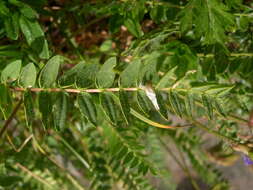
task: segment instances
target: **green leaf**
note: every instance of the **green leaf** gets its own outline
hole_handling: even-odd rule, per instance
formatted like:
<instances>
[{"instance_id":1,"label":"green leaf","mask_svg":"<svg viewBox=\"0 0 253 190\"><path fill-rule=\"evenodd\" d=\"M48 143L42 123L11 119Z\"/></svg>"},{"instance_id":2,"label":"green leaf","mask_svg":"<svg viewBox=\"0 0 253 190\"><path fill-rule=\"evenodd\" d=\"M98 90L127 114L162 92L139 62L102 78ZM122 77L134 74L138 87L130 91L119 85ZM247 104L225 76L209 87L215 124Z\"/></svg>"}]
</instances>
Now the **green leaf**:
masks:
<instances>
[{"instance_id":1,"label":"green leaf","mask_svg":"<svg viewBox=\"0 0 253 190\"><path fill-rule=\"evenodd\" d=\"M6 6L4 1L0 1L0 16L4 16L8 17L10 15L10 11L8 7Z\"/></svg>"},{"instance_id":2,"label":"green leaf","mask_svg":"<svg viewBox=\"0 0 253 190\"><path fill-rule=\"evenodd\" d=\"M78 102L79 108L82 114L92 123L96 126L97 126L97 112L95 104L93 103L92 96L90 94L86 93L80 93L77 100L78 100Z\"/></svg>"},{"instance_id":3,"label":"green leaf","mask_svg":"<svg viewBox=\"0 0 253 190\"><path fill-rule=\"evenodd\" d=\"M22 87L29 88L34 86L36 81L36 69L33 63L30 63L28 64L22 69L20 77L19 82Z\"/></svg>"},{"instance_id":4,"label":"green leaf","mask_svg":"<svg viewBox=\"0 0 253 190\"><path fill-rule=\"evenodd\" d=\"M138 157L135 157L132 161L130 167L131 168L135 168L139 163L139 161Z\"/></svg>"},{"instance_id":5,"label":"green leaf","mask_svg":"<svg viewBox=\"0 0 253 190\"><path fill-rule=\"evenodd\" d=\"M229 65L228 62L229 64L229 51L221 45L220 44L216 44L214 47L214 63L216 70L217 74L224 73L227 69Z\"/></svg>"},{"instance_id":6,"label":"green leaf","mask_svg":"<svg viewBox=\"0 0 253 190\"><path fill-rule=\"evenodd\" d=\"M160 80L158 83L155 88L158 89L160 89L168 87L172 87L175 83L177 79L176 74L175 76L175 72L177 68L178 67L174 67L168 71Z\"/></svg>"},{"instance_id":7,"label":"green leaf","mask_svg":"<svg viewBox=\"0 0 253 190\"><path fill-rule=\"evenodd\" d=\"M36 19L37 15L36 11L29 6L25 4L24 4L20 9L21 14L27 18L30 19Z\"/></svg>"},{"instance_id":8,"label":"green leaf","mask_svg":"<svg viewBox=\"0 0 253 190\"><path fill-rule=\"evenodd\" d=\"M138 60L136 60L131 63L129 63L129 64L123 72L121 73L120 78L121 79L120 82L122 87L132 87L137 86L137 80L139 75L141 64L141 62L139 58Z\"/></svg>"},{"instance_id":9,"label":"green leaf","mask_svg":"<svg viewBox=\"0 0 253 190\"><path fill-rule=\"evenodd\" d=\"M115 159L120 160L128 154L128 148L125 146L123 146L119 152L115 157Z\"/></svg>"},{"instance_id":10,"label":"green leaf","mask_svg":"<svg viewBox=\"0 0 253 190\"><path fill-rule=\"evenodd\" d=\"M163 94L161 92L157 91L156 92L156 97L159 108L159 112L164 119L168 120L168 114L167 109L165 103L165 99L164 101Z\"/></svg>"},{"instance_id":11,"label":"green leaf","mask_svg":"<svg viewBox=\"0 0 253 190\"><path fill-rule=\"evenodd\" d=\"M245 1L241 0L225 0L226 4L231 8L237 9L241 9L243 6L243 2Z\"/></svg>"},{"instance_id":12,"label":"green leaf","mask_svg":"<svg viewBox=\"0 0 253 190\"><path fill-rule=\"evenodd\" d=\"M27 126L31 129L32 129L31 126L32 128L32 123L35 117L34 107L33 102L34 102L32 96L31 92L29 91L28 91L24 93L24 106L25 110L26 122Z\"/></svg>"},{"instance_id":13,"label":"green leaf","mask_svg":"<svg viewBox=\"0 0 253 190\"><path fill-rule=\"evenodd\" d=\"M19 76L21 67L21 60L16 60L12 62L7 65L4 69L1 74L1 80L3 83L10 82L17 80Z\"/></svg>"},{"instance_id":14,"label":"green leaf","mask_svg":"<svg viewBox=\"0 0 253 190\"><path fill-rule=\"evenodd\" d=\"M224 44L226 37L225 32L229 30L234 24L234 16L228 12L228 8L219 0L208 0L204 1L200 0L190 0L183 10L181 12L181 31L186 32L194 27L194 31L199 38L203 36L203 40L204 44L215 44L217 43Z\"/></svg>"},{"instance_id":15,"label":"green leaf","mask_svg":"<svg viewBox=\"0 0 253 190\"><path fill-rule=\"evenodd\" d=\"M187 115L191 117L191 118L193 117L193 113L195 109L194 96L194 94L192 93L187 93L186 97L185 98L185 106Z\"/></svg>"},{"instance_id":16,"label":"green leaf","mask_svg":"<svg viewBox=\"0 0 253 190\"><path fill-rule=\"evenodd\" d=\"M17 183L22 181L22 178L18 176L0 176L0 186L2 187L6 187L13 186L13 189L17 184Z\"/></svg>"},{"instance_id":17,"label":"green leaf","mask_svg":"<svg viewBox=\"0 0 253 190\"><path fill-rule=\"evenodd\" d=\"M52 113L53 105L51 95L49 92L41 91L43 92L40 92L38 96L39 110L41 112L42 116L42 120L45 127L48 127L51 119L52 117Z\"/></svg>"},{"instance_id":18,"label":"green leaf","mask_svg":"<svg viewBox=\"0 0 253 190\"><path fill-rule=\"evenodd\" d=\"M40 86L45 87L47 88L52 87L56 80L58 75L58 73L61 63L63 63L64 60L63 59L61 56L57 55L57 56L52 57L47 63L44 67L42 71L41 70L40 79Z\"/></svg>"},{"instance_id":19,"label":"green leaf","mask_svg":"<svg viewBox=\"0 0 253 190\"><path fill-rule=\"evenodd\" d=\"M97 64L87 64L82 68L80 67L78 71L77 69L76 84L77 86L81 88L85 88L92 87L94 85L95 81L96 75L99 71L99 65Z\"/></svg>"},{"instance_id":20,"label":"green leaf","mask_svg":"<svg viewBox=\"0 0 253 190\"><path fill-rule=\"evenodd\" d=\"M214 102L214 106L217 111L224 117L228 116L227 115L226 110L224 108L222 100L218 98L217 98L213 100Z\"/></svg>"},{"instance_id":21,"label":"green leaf","mask_svg":"<svg viewBox=\"0 0 253 190\"><path fill-rule=\"evenodd\" d=\"M210 120L214 119L213 118L213 112L212 99L211 97L205 94L202 94L202 100L204 107L205 107Z\"/></svg>"},{"instance_id":22,"label":"green leaf","mask_svg":"<svg viewBox=\"0 0 253 190\"><path fill-rule=\"evenodd\" d=\"M113 82L114 82L115 74L113 71L113 69L116 65L117 62L116 57L111 57L104 63L99 71L96 76L97 83L99 87L103 88L107 88L112 86Z\"/></svg>"},{"instance_id":23,"label":"green leaf","mask_svg":"<svg viewBox=\"0 0 253 190\"><path fill-rule=\"evenodd\" d=\"M153 7L150 12L151 19L157 23L159 23L167 21L167 14L168 8L166 6L162 5L157 5Z\"/></svg>"},{"instance_id":24,"label":"green leaf","mask_svg":"<svg viewBox=\"0 0 253 190\"><path fill-rule=\"evenodd\" d=\"M119 93L120 106L124 117L125 117L127 123L129 123L130 117L131 116L130 111L130 105L129 96L128 98L129 93L123 90L120 90Z\"/></svg>"},{"instance_id":25,"label":"green leaf","mask_svg":"<svg viewBox=\"0 0 253 190\"><path fill-rule=\"evenodd\" d=\"M105 43L104 41L100 47L100 51L102 52L106 52L112 49L112 41L110 40L106 40Z\"/></svg>"},{"instance_id":26,"label":"green leaf","mask_svg":"<svg viewBox=\"0 0 253 190\"><path fill-rule=\"evenodd\" d=\"M137 93L137 98L138 104L143 113L145 113L147 116L151 110L155 110L153 103L151 101L147 96L144 90L139 90Z\"/></svg>"},{"instance_id":27,"label":"green leaf","mask_svg":"<svg viewBox=\"0 0 253 190\"><path fill-rule=\"evenodd\" d=\"M230 92L234 87L235 86L227 85L219 85L212 87L204 92L206 93L206 94L219 96L220 97L224 96Z\"/></svg>"},{"instance_id":28,"label":"green leaf","mask_svg":"<svg viewBox=\"0 0 253 190\"><path fill-rule=\"evenodd\" d=\"M67 114L67 95L63 92L59 92L61 93L58 93L54 107L54 116L55 126L56 130L63 130L65 127L66 120Z\"/></svg>"},{"instance_id":29,"label":"green leaf","mask_svg":"<svg viewBox=\"0 0 253 190\"><path fill-rule=\"evenodd\" d=\"M78 72L84 68L85 64L83 62L81 63L77 64L69 70L65 72L64 73L61 77L59 81L60 85L62 86L66 86L73 85L76 81L77 76Z\"/></svg>"},{"instance_id":30,"label":"green leaf","mask_svg":"<svg viewBox=\"0 0 253 190\"><path fill-rule=\"evenodd\" d=\"M144 176L148 171L148 164L147 166L144 162L140 162L142 163L138 166L138 173L142 173Z\"/></svg>"},{"instance_id":31,"label":"green leaf","mask_svg":"<svg viewBox=\"0 0 253 190\"><path fill-rule=\"evenodd\" d=\"M125 157L123 162L124 164L128 164L129 162L133 160L134 156L134 153L133 152L129 152Z\"/></svg>"},{"instance_id":32,"label":"green leaf","mask_svg":"<svg viewBox=\"0 0 253 190\"><path fill-rule=\"evenodd\" d=\"M109 125L111 124L108 124L104 126L103 127L104 134L109 143L108 146L109 149L111 154L112 155L114 156L119 151L121 146L123 146L122 142L121 142L111 126Z\"/></svg>"},{"instance_id":33,"label":"green leaf","mask_svg":"<svg viewBox=\"0 0 253 190\"><path fill-rule=\"evenodd\" d=\"M149 169L149 165L148 164L144 164L143 166L142 164L142 170L141 171L144 176L148 173Z\"/></svg>"},{"instance_id":34,"label":"green leaf","mask_svg":"<svg viewBox=\"0 0 253 190\"><path fill-rule=\"evenodd\" d=\"M10 15L8 18L4 19L5 30L7 34L7 37L13 40L17 40L19 35L19 14L16 12L13 13L15 14Z\"/></svg>"},{"instance_id":35,"label":"green leaf","mask_svg":"<svg viewBox=\"0 0 253 190\"><path fill-rule=\"evenodd\" d=\"M25 17L21 15L19 19L19 22L21 30L25 37L27 42L36 53L38 53L39 57L43 59L48 59L49 57L48 43L47 42L44 36L44 33L40 26L38 22L34 20L30 20Z\"/></svg>"},{"instance_id":36,"label":"green leaf","mask_svg":"<svg viewBox=\"0 0 253 190\"><path fill-rule=\"evenodd\" d=\"M12 111L13 110L12 105L13 98L12 98L10 89L6 86L2 84L0 84L0 111L2 112L4 120L5 119L7 119L10 115Z\"/></svg>"},{"instance_id":37,"label":"green leaf","mask_svg":"<svg viewBox=\"0 0 253 190\"><path fill-rule=\"evenodd\" d=\"M183 112L182 108L181 103L185 103L181 101L180 101L178 93L172 90L170 90L169 93L169 101L174 111L178 116L182 117L183 113Z\"/></svg>"},{"instance_id":38,"label":"green leaf","mask_svg":"<svg viewBox=\"0 0 253 190\"><path fill-rule=\"evenodd\" d=\"M197 93L205 93L209 95L211 95L220 96L220 97L225 95L235 87L230 85L224 84L209 84L201 83L196 85L191 88L191 91Z\"/></svg>"},{"instance_id":39,"label":"green leaf","mask_svg":"<svg viewBox=\"0 0 253 190\"><path fill-rule=\"evenodd\" d=\"M113 94L109 92L103 92L105 93L100 93L100 102L102 107L105 112L105 113L108 117L112 123L116 124L117 122L117 110L119 109L113 97Z\"/></svg>"},{"instance_id":40,"label":"green leaf","mask_svg":"<svg viewBox=\"0 0 253 190\"><path fill-rule=\"evenodd\" d=\"M143 36L143 32L141 28L141 26L138 21L135 20L131 18L127 18L126 20L125 18L124 24L127 28L131 34L132 34L136 37L138 38L142 36Z\"/></svg>"}]
</instances>

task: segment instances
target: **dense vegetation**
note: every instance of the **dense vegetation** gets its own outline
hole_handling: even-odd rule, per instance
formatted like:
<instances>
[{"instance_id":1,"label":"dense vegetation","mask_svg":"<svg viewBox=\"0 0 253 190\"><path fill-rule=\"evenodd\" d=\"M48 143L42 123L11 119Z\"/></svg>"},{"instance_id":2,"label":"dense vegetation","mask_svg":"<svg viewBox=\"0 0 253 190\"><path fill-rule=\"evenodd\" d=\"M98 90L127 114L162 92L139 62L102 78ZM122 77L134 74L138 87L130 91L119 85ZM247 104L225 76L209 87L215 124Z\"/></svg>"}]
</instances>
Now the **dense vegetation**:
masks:
<instances>
[{"instance_id":1,"label":"dense vegetation","mask_svg":"<svg viewBox=\"0 0 253 190\"><path fill-rule=\"evenodd\" d=\"M201 189L196 179L196 174L206 185L206 189L219 190L231 189L229 183L216 168L216 163L226 165L243 156L249 165L253 156L253 145L251 141L251 127L253 127L253 116L251 115L253 90L253 28L252 21L253 13L251 1L232 0L89 0L0 0L0 130L0 189L21 190L75 189L80 190L92 189L101 190L142 190L161 189L172 190L177 188L173 178L174 174L166 161L169 155L190 180L195 190ZM212 146L206 144L210 136L215 137L217 143Z\"/></svg>"}]
</instances>

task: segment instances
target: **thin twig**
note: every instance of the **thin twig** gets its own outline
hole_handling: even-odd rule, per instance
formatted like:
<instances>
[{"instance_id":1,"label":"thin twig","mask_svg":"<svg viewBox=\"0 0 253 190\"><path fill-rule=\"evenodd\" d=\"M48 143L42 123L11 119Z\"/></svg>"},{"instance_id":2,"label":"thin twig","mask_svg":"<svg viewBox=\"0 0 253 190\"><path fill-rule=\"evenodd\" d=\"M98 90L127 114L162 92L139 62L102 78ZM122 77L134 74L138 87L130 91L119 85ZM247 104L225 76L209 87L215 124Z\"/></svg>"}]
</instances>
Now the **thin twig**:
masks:
<instances>
[{"instance_id":1,"label":"thin twig","mask_svg":"<svg viewBox=\"0 0 253 190\"><path fill-rule=\"evenodd\" d=\"M51 184L44 179L39 176L31 171L27 168L19 163L16 163L16 166L33 177L34 178L45 185L51 189L53 188Z\"/></svg>"},{"instance_id":2,"label":"thin twig","mask_svg":"<svg viewBox=\"0 0 253 190\"><path fill-rule=\"evenodd\" d=\"M243 53L231 53L227 56L234 57L253 57L253 53L245 53L241 52ZM197 55L196 53L197 57L201 58L205 58L214 57L215 55L211 53L206 54L202 53L197 53ZM168 55L173 55L176 53L172 52L166 52L163 54Z\"/></svg>"},{"instance_id":3,"label":"thin twig","mask_svg":"<svg viewBox=\"0 0 253 190\"><path fill-rule=\"evenodd\" d=\"M19 148L16 148L9 135L7 133L7 138L9 143L13 148L16 152L20 152L31 139L32 139L33 135L32 133L28 138L25 139L25 140L21 145Z\"/></svg>"},{"instance_id":4,"label":"thin twig","mask_svg":"<svg viewBox=\"0 0 253 190\"><path fill-rule=\"evenodd\" d=\"M54 88L45 89L43 88L29 88L29 91L34 92L39 92L43 91L52 92L62 92L62 91L70 93L79 93L83 92L92 93L111 92L119 92L120 90L127 91L137 91L141 88L116 88L98 89L72 89ZM28 90L25 88L15 87L10 89L17 91L24 91ZM169 88L167 89L161 89L164 90L169 90Z\"/></svg>"},{"instance_id":5,"label":"thin twig","mask_svg":"<svg viewBox=\"0 0 253 190\"><path fill-rule=\"evenodd\" d=\"M1 128L0 133L0 138L1 138L6 130L13 119L20 106L22 102L22 99L20 99L18 103L7 120L5 122L4 126Z\"/></svg>"},{"instance_id":6,"label":"thin twig","mask_svg":"<svg viewBox=\"0 0 253 190\"><path fill-rule=\"evenodd\" d=\"M204 130L211 134L216 135L214 136L218 137L223 140L231 144L240 144L240 142L234 139L228 137L218 132L211 129L210 129L201 123L196 120L192 119L187 118L189 119L188 120L192 122L195 126Z\"/></svg>"}]
</instances>

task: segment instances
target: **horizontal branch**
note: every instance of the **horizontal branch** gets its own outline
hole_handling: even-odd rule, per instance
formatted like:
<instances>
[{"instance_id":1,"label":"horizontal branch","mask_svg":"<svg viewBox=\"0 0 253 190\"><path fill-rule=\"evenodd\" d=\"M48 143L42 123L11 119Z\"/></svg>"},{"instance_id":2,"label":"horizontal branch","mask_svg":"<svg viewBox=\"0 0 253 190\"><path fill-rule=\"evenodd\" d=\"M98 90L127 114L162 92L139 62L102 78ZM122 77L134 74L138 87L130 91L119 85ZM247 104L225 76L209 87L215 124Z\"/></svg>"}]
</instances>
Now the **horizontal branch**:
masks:
<instances>
[{"instance_id":1,"label":"horizontal branch","mask_svg":"<svg viewBox=\"0 0 253 190\"><path fill-rule=\"evenodd\" d=\"M78 94L83 92L92 93L112 92L127 91L131 92L141 90L145 90L145 87L141 87L123 88L115 88L97 89L73 89L55 88L47 88L49 89L43 88L25 88L15 87L11 87L11 89L15 91L19 91L23 92L28 90L32 92L39 92L43 91L50 92L61 92L74 93ZM229 114L227 117L237 122L240 122L246 124L248 123L248 121L244 119L239 117L232 114ZM174 89L172 88L162 88L158 90L161 91L168 91ZM183 90L185 89L181 89L179 90Z\"/></svg>"},{"instance_id":2,"label":"horizontal branch","mask_svg":"<svg viewBox=\"0 0 253 190\"><path fill-rule=\"evenodd\" d=\"M97 89L73 89L55 88L47 88L49 89L43 88L25 88L15 87L10 89L17 91L26 91L28 90L32 92L39 92L43 91L52 92L60 92L77 93L81 93L83 92L92 93L111 92L117 92L121 90L126 91L137 91L141 89L142 88L115 88ZM166 91L164 90L168 90L171 88L166 88L160 90Z\"/></svg>"},{"instance_id":3,"label":"horizontal branch","mask_svg":"<svg viewBox=\"0 0 253 190\"><path fill-rule=\"evenodd\" d=\"M253 53L231 53L227 56L234 57L253 57ZM215 55L211 53L206 54L202 53L197 53L197 55L196 53L197 57L203 58L202 57L206 58L210 57L214 57ZM166 55L173 55L176 53L172 52L165 52Z\"/></svg>"}]
</instances>

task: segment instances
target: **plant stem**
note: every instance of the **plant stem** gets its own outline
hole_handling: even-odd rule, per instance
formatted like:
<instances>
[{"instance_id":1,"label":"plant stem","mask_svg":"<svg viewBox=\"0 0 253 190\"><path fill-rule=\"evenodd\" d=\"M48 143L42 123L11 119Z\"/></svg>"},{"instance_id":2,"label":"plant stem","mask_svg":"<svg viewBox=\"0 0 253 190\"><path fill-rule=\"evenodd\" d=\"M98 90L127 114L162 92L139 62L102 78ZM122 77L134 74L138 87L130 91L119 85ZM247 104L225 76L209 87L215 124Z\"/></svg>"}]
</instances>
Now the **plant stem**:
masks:
<instances>
[{"instance_id":1,"label":"plant stem","mask_svg":"<svg viewBox=\"0 0 253 190\"><path fill-rule=\"evenodd\" d=\"M216 135L214 136L218 137L223 140L229 143L236 144L240 143L239 142L222 134L216 131L210 129L201 123L193 119L189 119L188 117L188 120L192 122L195 126L200 128L206 131L211 134Z\"/></svg>"},{"instance_id":2,"label":"plant stem","mask_svg":"<svg viewBox=\"0 0 253 190\"><path fill-rule=\"evenodd\" d=\"M231 53L227 56L234 57L245 57L243 56L248 57L253 57L253 53ZM211 53L206 54L202 53L197 53L197 55L196 53L197 57L202 58L214 57L215 55ZM169 55L173 55L176 53L172 52L166 52L164 54Z\"/></svg>"},{"instance_id":3,"label":"plant stem","mask_svg":"<svg viewBox=\"0 0 253 190\"><path fill-rule=\"evenodd\" d=\"M53 186L48 182L44 179L39 176L31 171L27 168L19 163L16 163L16 166L33 177L34 178L46 186L51 189L53 189Z\"/></svg>"},{"instance_id":4,"label":"plant stem","mask_svg":"<svg viewBox=\"0 0 253 190\"><path fill-rule=\"evenodd\" d=\"M74 154L87 169L91 171L92 170L89 164L88 163L76 150L60 136L57 135L57 138L62 141L63 144Z\"/></svg>"},{"instance_id":5,"label":"plant stem","mask_svg":"<svg viewBox=\"0 0 253 190\"><path fill-rule=\"evenodd\" d=\"M80 93L84 92L91 93L111 92L119 92L120 90L127 91L137 91L141 89L139 88L133 87L135 88L116 88L98 89L72 89L54 88L50 88L46 89L42 88L29 88L29 91L34 92L39 92L43 91L52 92L60 92L64 91L70 93ZM11 89L15 91L25 91L28 89L24 88L15 87ZM163 91L170 89L168 88L162 90L165 90Z\"/></svg>"},{"instance_id":6,"label":"plant stem","mask_svg":"<svg viewBox=\"0 0 253 190\"><path fill-rule=\"evenodd\" d=\"M6 130L13 119L20 106L22 102L22 99L20 99L18 103L15 107L8 119L6 120L4 126L1 128L0 133L0 138L1 138Z\"/></svg>"},{"instance_id":7,"label":"plant stem","mask_svg":"<svg viewBox=\"0 0 253 190\"><path fill-rule=\"evenodd\" d=\"M11 139L11 138L7 133L7 139L9 143L13 148L16 152L20 152L25 146L33 137L33 134L29 135L30 136L26 138L24 142L23 142L19 148L16 148L14 144Z\"/></svg>"}]
</instances>

